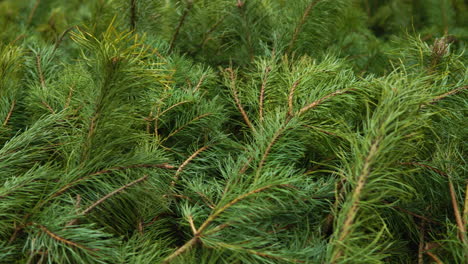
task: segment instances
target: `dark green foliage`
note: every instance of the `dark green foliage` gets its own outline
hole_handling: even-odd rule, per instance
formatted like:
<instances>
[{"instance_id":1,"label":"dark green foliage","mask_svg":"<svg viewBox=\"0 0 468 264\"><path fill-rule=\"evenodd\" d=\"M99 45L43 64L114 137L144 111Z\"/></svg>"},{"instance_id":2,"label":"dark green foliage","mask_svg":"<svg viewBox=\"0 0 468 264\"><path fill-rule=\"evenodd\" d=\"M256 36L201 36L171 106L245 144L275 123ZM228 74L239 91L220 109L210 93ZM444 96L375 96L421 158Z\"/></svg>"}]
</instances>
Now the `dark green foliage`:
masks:
<instances>
[{"instance_id":1,"label":"dark green foliage","mask_svg":"<svg viewBox=\"0 0 468 264\"><path fill-rule=\"evenodd\" d=\"M468 5L462 0L166 0L16 1L0 0L0 263L378 263L468 263L467 108L468 75L466 50Z\"/></svg>"}]
</instances>

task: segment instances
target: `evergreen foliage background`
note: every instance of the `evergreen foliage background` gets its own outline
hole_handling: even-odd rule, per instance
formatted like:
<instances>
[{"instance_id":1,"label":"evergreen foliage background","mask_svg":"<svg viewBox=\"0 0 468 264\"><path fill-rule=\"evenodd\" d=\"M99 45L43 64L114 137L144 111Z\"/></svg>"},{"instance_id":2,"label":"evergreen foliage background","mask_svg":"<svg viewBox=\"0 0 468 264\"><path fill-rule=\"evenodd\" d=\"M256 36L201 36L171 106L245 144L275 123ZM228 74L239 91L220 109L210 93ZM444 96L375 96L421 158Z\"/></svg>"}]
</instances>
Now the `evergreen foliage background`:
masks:
<instances>
[{"instance_id":1,"label":"evergreen foliage background","mask_svg":"<svg viewBox=\"0 0 468 264\"><path fill-rule=\"evenodd\" d=\"M466 46L468 35L468 4L462 0L104 0L2 0L0 10L0 263L468 263L467 95L468 81Z\"/></svg>"}]
</instances>

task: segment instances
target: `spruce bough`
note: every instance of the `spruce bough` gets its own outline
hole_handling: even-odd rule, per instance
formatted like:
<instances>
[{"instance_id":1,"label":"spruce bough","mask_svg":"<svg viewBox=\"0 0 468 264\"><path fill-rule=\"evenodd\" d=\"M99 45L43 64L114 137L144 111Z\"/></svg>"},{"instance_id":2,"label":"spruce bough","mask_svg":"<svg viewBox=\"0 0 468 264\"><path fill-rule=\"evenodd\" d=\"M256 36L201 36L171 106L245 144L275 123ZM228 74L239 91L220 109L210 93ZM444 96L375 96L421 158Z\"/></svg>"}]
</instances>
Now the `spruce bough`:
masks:
<instances>
[{"instance_id":1,"label":"spruce bough","mask_svg":"<svg viewBox=\"0 0 468 264\"><path fill-rule=\"evenodd\" d=\"M465 48L468 32L466 17L467 4L461 1L354 0L266 0L74 1L6 1L0 3L0 263L417 263L465 263L468 258L468 192L466 152L468 86Z\"/></svg>"}]
</instances>

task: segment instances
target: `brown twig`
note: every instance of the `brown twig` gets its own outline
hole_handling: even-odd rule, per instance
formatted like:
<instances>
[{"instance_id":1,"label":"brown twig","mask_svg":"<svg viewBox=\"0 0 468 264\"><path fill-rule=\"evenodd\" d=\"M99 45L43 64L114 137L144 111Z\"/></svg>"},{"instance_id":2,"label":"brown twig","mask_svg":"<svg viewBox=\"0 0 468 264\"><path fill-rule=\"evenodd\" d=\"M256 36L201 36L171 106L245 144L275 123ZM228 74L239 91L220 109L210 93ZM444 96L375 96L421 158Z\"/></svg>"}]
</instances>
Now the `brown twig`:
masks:
<instances>
[{"instance_id":1,"label":"brown twig","mask_svg":"<svg viewBox=\"0 0 468 264\"><path fill-rule=\"evenodd\" d=\"M347 89L349 90L339 90L329 94L313 102L299 110L300 111L296 114L299 116L311 109L319 105L325 101L335 96L347 93L351 91L351 89Z\"/></svg>"},{"instance_id":2,"label":"brown twig","mask_svg":"<svg viewBox=\"0 0 468 264\"><path fill-rule=\"evenodd\" d=\"M202 84L206 77L206 76L204 73L200 78L197 84L193 90L193 92L197 92L200 88Z\"/></svg>"},{"instance_id":3,"label":"brown twig","mask_svg":"<svg viewBox=\"0 0 468 264\"><path fill-rule=\"evenodd\" d=\"M27 24L30 25L34 16L35 13L40 3L40 0L36 0L36 2L31 11L28 17Z\"/></svg>"},{"instance_id":4,"label":"brown twig","mask_svg":"<svg viewBox=\"0 0 468 264\"><path fill-rule=\"evenodd\" d=\"M444 264L436 255L429 251L424 252L429 256L438 264Z\"/></svg>"},{"instance_id":5,"label":"brown twig","mask_svg":"<svg viewBox=\"0 0 468 264\"><path fill-rule=\"evenodd\" d=\"M293 106L293 102L295 90L297 87L300 81L301 80L298 80L294 82L290 90L290 92L288 98L288 116L292 116L291 117L294 115L293 112L294 111Z\"/></svg>"},{"instance_id":6,"label":"brown twig","mask_svg":"<svg viewBox=\"0 0 468 264\"><path fill-rule=\"evenodd\" d=\"M374 161L374 157L378 154L377 153L380 140L378 137L373 143L370 148L366 158L365 158L363 166L360 175L359 175L357 184L353 192L351 199L351 205L350 209L346 212L346 216L344 220L338 240L342 242L348 236L351 231L351 227L354 222L356 214L358 212L361 199L362 192L366 184L368 178L371 173L371 168ZM336 263L343 253L342 247L339 247L338 251L334 252L333 254L331 263Z\"/></svg>"},{"instance_id":7,"label":"brown twig","mask_svg":"<svg viewBox=\"0 0 468 264\"><path fill-rule=\"evenodd\" d=\"M179 176L182 171L188 164L191 161L202 152L209 148L211 146L207 145L200 148L196 151L183 162L179 167L176 172L174 176L173 182L171 183L173 187L174 186L176 181L178 180Z\"/></svg>"},{"instance_id":8,"label":"brown twig","mask_svg":"<svg viewBox=\"0 0 468 264\"><path fill-rule=\"evenodd\" d=\"M449 184L449 187L452 205L454 212L456 222L458 227L460 240L463 244L468 246L467 234L463 219L460 213L460 212L457 200L456 193L454 186L452 182L451 177L450 176L448 180Z\"/></svg>"},{"instance_id":9,"label":"brown twig","mask_svg":"<svg viewBox=\"0 0 468 264\"><path fill-rule=\"evenodd\" d=\"M185 21L187 16L193 5L193 0L188 0L187 3L187 5L180 19L177 27L174 33L169 46L168 53L171 53L175 45L175 43L179 34L179 32Z\"/></svg>"},{"instance_id":10,"label":"brown twig","mask_svg":"<svg viewBox=\"0 0 468 264\"><path fill-rule=\"evenodd\" d=\"M174 131L172 132L165 138L160 142L161 144L171 137L183 130L188 124L195 122L203 118L211 115L211 113L206 113L199 116L198 116L191 120L187 123L178 128Z\"/></svg>"},{"instance_id":11,"label":"brown twig","mask_svg":"<svg viewBox=\"0 0 468 264\"><path fill-rule=\"evenodd\" d=\"M126 166L120 166L114 167L107 169L95 172L89 175L89 176L93 176L102 174L109 173L113 171L119 170L123 170L135 168L154 168L171 169L175 169L175 167L166 163L161 163L163 164L138 164Z\"/></svg>"},{"instance_id":12,"label":"brown twig","mask_svg":"<svg viewBox=\"0 0 468 264\"><path fill-rule=\"evenodd\" d=\"M245 122L249 128L253 131L255 131L255 129L250 120L241 103L239 98L237 89L236 88L236 77L234 72L231 68L227 68L226 71L229 72L230 82L231 80L230 85L235 103Z\"/></svg>"},{"instance_id":13,"label":"brown twig","mask_svg":"<svg viewBox=\"0 0 468 264\"><path fill-rule=\"evenodd\" d=\"M10 119L14 109L16 102L17 101L13 100L10 107L9 111L3 123L3 126L6 126L8 123Z\"/></svg>"},{"instance_id":14,"label":"brown twig","mask_svg":"<svg viewBox=\"0 0 468 264\"><path fill-rule=\"evenodd\" d=\"M265 93L265 91L268 78L268 75L271 69L268 65L265 69L260 92L259 101L259 115L260 121L263 121L264 103Z\"/></svg>"},{"instance_id":15,"label":"brown twig","mask_svg":"<svg viewBox=\"0 0 468 264\"><path fill-rule=\"evenodd\" d=\"M45 227L45 226L35 223L32 224L40 228L41 230L54 239L58 241L68 245L71 246L83 249L90 251L97 251L97 249L94 249L88 248L75 242L68 240L54 233Z\"/></svg>"},{"instance_id":16,"label":"brown twig","mask_svg":"<svg viewBox=\"0 0 468 264\"><path fill-rule=\"evenodd\" d=\"M77 215L85 215L87 214L99 205L114 195L138 183L147 179L149 175L146 175L142 177L119 188L111 192L104 196L100 199L95 202L80 213ZM72 225L76 223L77 219L74 219L69 222L66 226L68 226Z\"/></svg>"},{"instance_id":17,"label":"brown twig","mask_svg":"<svg viewBox=\"0 0 468 264\"><path fill-rule=\"evenodd\" d=\"M199 228L193 238L188 241L174 252L164 259L163 263L166 264L170 263L172 260L189 249L198 242L200 237L208 226L221 214L228 209L239 202L251 196L252 195L279 185L268 185L263 187L256 189L244 194L237 197L218 209L213 211L212 213Z\"/></svg>"},{"instance_id":18,"label":"brown twig","mask_svg":"<svg viewBox=\"0 0 468 264\"><path fill-rule=\"evenodd\" d=\"M65 105L65 108L68 108L71 102L72 97L74 89L74 86L76 85L70 85L69 90L69 91Z\"/></svg>"},{"instance_id":19,"label":"brown twig","mask_svg":"<svg viewBox=\"0 0 468 264\"><path fill-rule=\"evenodd\" d=\"M193 219L191 215L188 216L188 221L192 230L193 234L195 235L197 234L197 230L194 223Z\"/></svg>"},{"instance_id":20,"label":"brown twig","mask_svg":"<svg viewBox=\"0 0 468 264\"><path fill-rule=\"evenodd\" d=\"M313 8L317 5L320 0L313 0L307 7L305 10L301 19L297 25L294 30L293 36L289 44L288 49L288 53L292 53L291 52L296 41L302 29L302 28L310 14Z\"/></svg>"},{"instance_id":21,"label":"brown twig","mask_svg":"<svg viewBox=\"0 0 468 264\"><path fill-rule=\"evenodd\" d=\"M36 54L36 64L40 80L40 85L41 83L42 88L45 88L45 80L42 69L41 64L41 58L40 54Z\"/></svg>"},{"instance_id":22,"label":"brown twig","mask_svg":"<svg viewBox=\"0 0 468 264\"><path fill-rule=\"evenodd\" d=\"M438 96L431 101L431 104L433 104L447 97L455 94L460 93L468 89L468 85L466 86L460 87L443 94Z\"/></svg>"},{"instance_id":23,"label":"brown twig","mask_svg":"<svg viewBox=\"0 0 468 264\"><path fill-rule=\"evenodd\" d=\"M447 174L441 170L437 168L424 164L416 162L403 162L399 164L406 165L410 165L417 166L421 167L426 168L433 171L442 176L447 176Z\"/></svg>"},{"instance_id":24,"label":"brown twig","mask_svg":"<svg viewBox=\"0 0 468 264\"><path fill-rule=\"evenodd\" d=\"M270 142L265 150L265 151L259 164L254 180L254 182L256 182L267 159L274 145L278 140L281 136L285 129L287 124L290 121L286 121L286 124L285 124L278 129L273 136L272 140Z\"/></svg>"},{"instance_id":25,"label":"brown twig","mask_svg":"<svg viewBox=\"0 0 468 264\"><path fill-rule=\"evenodd\" d=\"M53 51L55 52L59 47L68 32L75 28L77 26L73 26L68 28L60 35L60 37L56 40Z\"/></svg>"},{"instance_id":26,"label":"brown twig","mask_svg":"<svg viewBox=\"0 0 468 264\"><path fill-rule=\"evenodd\" d=\"M418 256L418 264L424 264L424 258L423 258L425 239L425 221L422 221L421 226L419 231L420 231L419 239Z\"/></svg>"},{"instance_id":27,"label":"brown twig","mask_svg":"<svg viewBox=\"0 0 468 264\"><path fill-rule=\"evenodd\" d=\"M130 0L130 21L131 29L133 32L136 28L137 19L136 8L136 1L138 0Z\"/></svg>"}]
</instances>

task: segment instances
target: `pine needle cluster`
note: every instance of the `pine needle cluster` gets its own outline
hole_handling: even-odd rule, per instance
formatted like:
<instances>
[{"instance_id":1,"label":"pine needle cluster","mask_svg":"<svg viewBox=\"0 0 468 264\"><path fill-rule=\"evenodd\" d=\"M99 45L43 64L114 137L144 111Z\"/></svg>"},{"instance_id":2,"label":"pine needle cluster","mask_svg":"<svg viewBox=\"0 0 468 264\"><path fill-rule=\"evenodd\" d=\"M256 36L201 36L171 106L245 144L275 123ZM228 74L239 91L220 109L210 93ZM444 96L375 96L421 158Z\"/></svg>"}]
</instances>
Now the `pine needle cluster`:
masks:
<instances>
[{"instance_id":1,"label":"pine needle cluster","mask_svg":"<svg viewBox=\"0 0 468 264\"><path fill-rule=\"evenodd\" d=\"M468 5L462 0L293 0L98 0L84 1L0 0L0 263L162 263L166 264L227 263L468 263L468 168L467 160L468 58L465 53L468 36Z\"/></svg>"}]
</instances>

